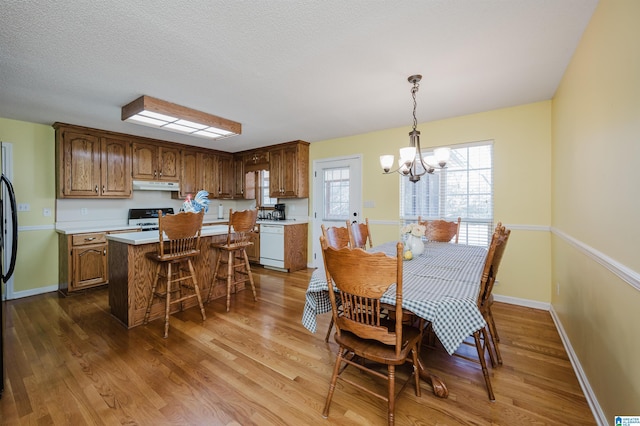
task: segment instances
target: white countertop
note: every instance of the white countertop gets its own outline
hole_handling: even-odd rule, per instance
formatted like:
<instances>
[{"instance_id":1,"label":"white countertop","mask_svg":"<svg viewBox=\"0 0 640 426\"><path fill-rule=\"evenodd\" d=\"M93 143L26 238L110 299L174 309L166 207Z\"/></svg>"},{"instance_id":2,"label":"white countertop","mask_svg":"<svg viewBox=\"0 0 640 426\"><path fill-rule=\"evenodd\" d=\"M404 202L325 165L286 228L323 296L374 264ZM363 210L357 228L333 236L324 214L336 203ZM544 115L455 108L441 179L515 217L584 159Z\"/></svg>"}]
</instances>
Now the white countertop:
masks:
<instances>
[{"instance_id":1,"label":"white countertop","mask_svg":"<svg viewBox=\"0 0 640 426\"><path fill-rule=\"evenodd\" d=\"M290 220L257 220L257 224L281 225L288 226L286 225L291 225L304 224L309 222L306 220L298 220L292 219Z\"/></svg>"},{"instance_id":2,"label":"white countertop","mask_svg":"<svg viewBox=\"0 0 640 426\"><path fill-rule=\"evenodd\" d=\"M56 223L56 233L64 234L92 233L97 232L120 231L129 230L133 231L140 228L138 226L134 226L123 223L109 223L94 221L82 222ZM218 219L210 220L205 217L204 223L208 225L227 224L229 220L225 219Z\"/></svg>"},{"instance_id":3,"label":"white countertop","mask_svg":"<svg viewBox=\"0 0 640 426\"><path fill-rule=\"evenodd\" d=\"M148 231L112 234L107 235L107 239L131 245L139 245L157 243L159 238L159 233L156 229L152 231ZM210 226L202 226L201 236L205 237L215 235L226 235L228 231L228 225L214 225Z\"/></svg>"},{"instance_id":4,"label":"white countertop","mask_svg":"<svg viewBox=\"0 0 640 426\"><path fill-rule=\"evenodd\" d=\"M56 223L56 232L63 234L73 234L98 232L119 231L129 230L134 231L140 227L129 225L125 223L107 223L95 221L82 222ZM291 219L287 220L258 220L256 224L273 225L280 225L287 226L308 223L308 220ZM217 224L227 224L229 219L218 219L210 220L205 217L204 222L207 225L203 227L203 232L206 227L211 226L221 226ZM140 233L152 232L157 235L157 231L145 231ZM225 225L225 233L227 227Z\"/></svg>"},{"instance_id":5,"label":"white countertop","mask_svg":"<svg viewBox=\"0 0 640 426\"><path fill-rule=\"evenodd\" d=\"M139 229L139 226L131 226L127 224L114 224L94 223L87 222L83 223L74 223L56 224L56 232L63 234L73 234L84 233L103 232L111 231L134 230Z\"/></svg>"}]
</instances>

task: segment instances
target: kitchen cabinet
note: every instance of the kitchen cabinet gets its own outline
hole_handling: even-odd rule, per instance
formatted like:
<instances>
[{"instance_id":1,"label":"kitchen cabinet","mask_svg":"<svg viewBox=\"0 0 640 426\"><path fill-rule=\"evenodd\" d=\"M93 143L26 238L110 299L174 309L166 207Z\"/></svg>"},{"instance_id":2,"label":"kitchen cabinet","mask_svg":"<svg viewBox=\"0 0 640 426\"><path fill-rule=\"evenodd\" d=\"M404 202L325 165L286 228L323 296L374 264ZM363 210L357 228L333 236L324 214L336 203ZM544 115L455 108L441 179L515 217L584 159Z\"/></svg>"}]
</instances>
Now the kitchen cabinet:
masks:
<instances>
[{"instance_id":1,"label":"kitchen cabinet","mask_svg":"<svg viewBox=\"0 0 640 426\"><path fill-rule=\"evenodd\" d=\"M130 139L107 133L94 132L89 129L64 125L57 123L53 125L56 130L56 185L58 198L131 198L132 194L131 174L132 166Z\"/></svg>"},{"instance_id":2,"label":"kitchen cabinet","mask_svg":"<svg viewBox=\"0 0 640 426\"><path fill-rule=\"evenodd\" d=\"M108 248L107 235L122 232L135 232L130 229L126 230L69 234L59 234L58 240L59 256L59 292L64 295L106 284L109 280L108 269Z\"/></svg>"},{"instance_id":3,"label":"kitchen cabinet","mask_svg":"<svg viewBox=\"0 0 640 426\"><path fill-rule=\"evenodd\" d=\"M257 150L253 151L245 152L242 157L244 164L244 168L245 172L254 171L269 170L269 151L265 150Z\"/></svg>"},{"instance_id":4,"label":"kitchen cabinet","mask_svg":"<svg viewBox=\"0 0 640 426\"><path fill-rule=\"evenodd\" d=\"M245 248L245 252L246 251L248 258L250 262L259 263L260 259L260 225L256 223L253 233L246 233L248 240L254 244Z\"/></svg>"},{"instance_id":5,"label":"kitchen cabinet","mask_svg":"<svg viewBox=\"0 0 640 426\"><path fill-rule=\"evenodd\" d=\"M235 176L234 171L234 160L232 155L218 155L219 175L219 186L216 198L230 199L235 197L235 185L234 180Z\"/></svg>"},{"instance_id":6,"label":"kitchen cabinet","mask_svg":"<svg viewBox=\"0 0 640 426\"><path fill-rule=\"evenodd\" d=\"M256 190L255 171L246 171L245 166L245 161L243 157L234 158L234 176L235 191L234 198L239 199L256 199Z\"/></svg>"},{"instance_id":7,"label":"kitchen cabinet","mask_svg":"<svg viewBox=\"0 0 640 426\"><path fill-rule=\"evenodd\" d=\"M195 196L198 191L203 188L200 170L200 155L198 151L194 150L182 150L180 154L180 159L181 163L180 170L180 190L178 196L180 199L184 199L189 194Z\"/></svg>"},{"instance_id":8,"label":"kitchen cabinet","mask_svg":"<svg viewBox=\"0 0 640 426\"><path fill-rule=\"evenodd\" d=\"M217 198L217 196L219 185L219 175L220 175L217 155L207 152L203 152L199 154L199 162L200 170L198 173L201 179L201 188L209 192L209 198Z\"/></svg>"},{"instance_id":9,"label":"kitchen cabinet","mask_svg":"<svg viewBox=\"0 0 640 426\"><path fill-rule=\"evenodd\" d=\"M297 141L279 145L269 150L270 191L270 196L274 198L307 198L309 194L309 143L301 141Z\"/></svg>"},{"instance_id":10,"label":"kitchen cabinet","mask_svg":"<svg viewBox=\"0 0 640 426\"><path fill-rule=\"evenodd\" d=\"M59 273L59 291L64 294L70 293L104 284L108 282L107 244L106 233L85 233L69 235L63 234L59 235L59 258L60 262Z\"/></svg>"},{"instance_id":11,"label":"kitchen cabinet","mask_svg":"<svg viewBox=\"0 0 640 426\"><path fill-rule=\"evenodd\" d=\"M170 145L145 143L143 142L134 142L132 154L133 158L133 178L139 180L166 181L178 182L180 178L179 172L180 164L180 151L177 147Z\"/></svg>"},{"instance_id":12,"label":"kitchen cabinet","mask_svg":"<svg viewBox=\"0 0 640 426\"><path fill-rule=\"evenodd\" d=\"M274 223L261 224L260 231L260 263L265 267L286 272L291 272L307 268L307 242L308 224L304 223L281 225Z\"/></svg>"}]
</instances>

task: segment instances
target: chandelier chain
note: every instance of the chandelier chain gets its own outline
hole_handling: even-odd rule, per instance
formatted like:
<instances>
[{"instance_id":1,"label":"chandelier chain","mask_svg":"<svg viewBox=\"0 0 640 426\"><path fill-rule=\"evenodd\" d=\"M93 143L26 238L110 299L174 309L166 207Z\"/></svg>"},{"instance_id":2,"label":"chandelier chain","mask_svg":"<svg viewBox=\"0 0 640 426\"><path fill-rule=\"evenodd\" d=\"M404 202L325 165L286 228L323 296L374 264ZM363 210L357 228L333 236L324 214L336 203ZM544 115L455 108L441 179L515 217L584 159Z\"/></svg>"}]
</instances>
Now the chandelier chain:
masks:
<instances>
[{"instance_id":1,"label":"chandelier chain","mask_svg":"<svg viewBox=\"0 0 640 426\"><path fill-rule=\"evenodd\" d=\"M417 123L416 110L417 107L416 94L419 88L419 84L414 79L413 86L413 87L411 91L413 100L413 130L415 131L417 127Z\"/></svg>"}]
</instances>

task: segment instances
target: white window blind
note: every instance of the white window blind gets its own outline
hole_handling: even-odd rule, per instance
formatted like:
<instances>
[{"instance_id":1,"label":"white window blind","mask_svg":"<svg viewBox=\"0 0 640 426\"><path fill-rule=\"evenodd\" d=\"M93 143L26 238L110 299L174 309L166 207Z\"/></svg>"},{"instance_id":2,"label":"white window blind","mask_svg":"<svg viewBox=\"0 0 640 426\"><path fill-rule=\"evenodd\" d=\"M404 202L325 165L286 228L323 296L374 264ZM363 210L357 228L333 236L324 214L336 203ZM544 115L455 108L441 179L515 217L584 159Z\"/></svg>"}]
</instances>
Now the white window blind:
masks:
<instances>
[{"instance_id":1,"label":"white window blind","mask_svg":"<svg viewBox=\"0 0 640 426\"><path fill-rule=\"evenodd\" d=\"M493 182L492 163L493 141L485 141L477 143L460 145L451 148L450 158L446 168L423 176L420 181L413 183L406 178L400 178L400 218L403 223L415 222L420 215L423 220L443 219L453 221L460 216L462 220L458 243L474 245L488 246L493 229ZM422 155L431 155L430 151Z\"/></svg>"}]
</instances>

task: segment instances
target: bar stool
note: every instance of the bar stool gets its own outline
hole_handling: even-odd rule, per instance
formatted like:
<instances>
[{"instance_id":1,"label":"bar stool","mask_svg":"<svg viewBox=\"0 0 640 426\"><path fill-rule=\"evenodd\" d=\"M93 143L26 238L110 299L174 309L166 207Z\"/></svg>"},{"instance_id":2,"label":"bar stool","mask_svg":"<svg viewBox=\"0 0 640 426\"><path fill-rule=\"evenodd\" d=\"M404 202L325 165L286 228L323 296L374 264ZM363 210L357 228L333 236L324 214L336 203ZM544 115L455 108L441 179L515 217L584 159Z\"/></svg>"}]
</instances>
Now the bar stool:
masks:
<instances>
[{"instance_id":1,"label":"bar stool","mask_svg":"<svg viewBox=\"0 0 640 426\"><path fill-rule=\"evenodd\" d=\"M183 311L183 302L192 298L197 298L203 321L206 319L205 311L200 293L195 271L191 259L200 254L199 245L204 212L202 209L199 213L181 213L163 216L161 211L158 211L159 231L159 251L146 253L147 257L157 263L155 275L143 323L148 323L150 313L154 297L165 298L165 315L164 338L168 337L170 311L173 304L180 303L180 311ZM166 283L163 291L156 291L161 277ZM188 289L187 295L182 293L183 288ZM168 238L165 242L164 235Z\"/></svg>"},{"instance_id":2,"label":"bar stool","mask_svg":"<svg viewBox=\"0 0 640 426\"><path fill-rule=\"evenodd\" d=\"M258 210L246 210L233 212L230 208L228 230L226 243L213 243L211 247L218 249L219 253L214 274L214 283L210 286L207 301L209 301L211 290L214 286L217 280L226 281L227 285L227 294L226 307L227 313L230 309L231 289L235 293L238 284L248 282L250 283L253 293L254 301L258 301L253 278L246 250L247 247L253 244L248 238L247 233L253 232L256 222ZM227 266L221 268L221 265Z\"/></svg>"}]
</instances>

